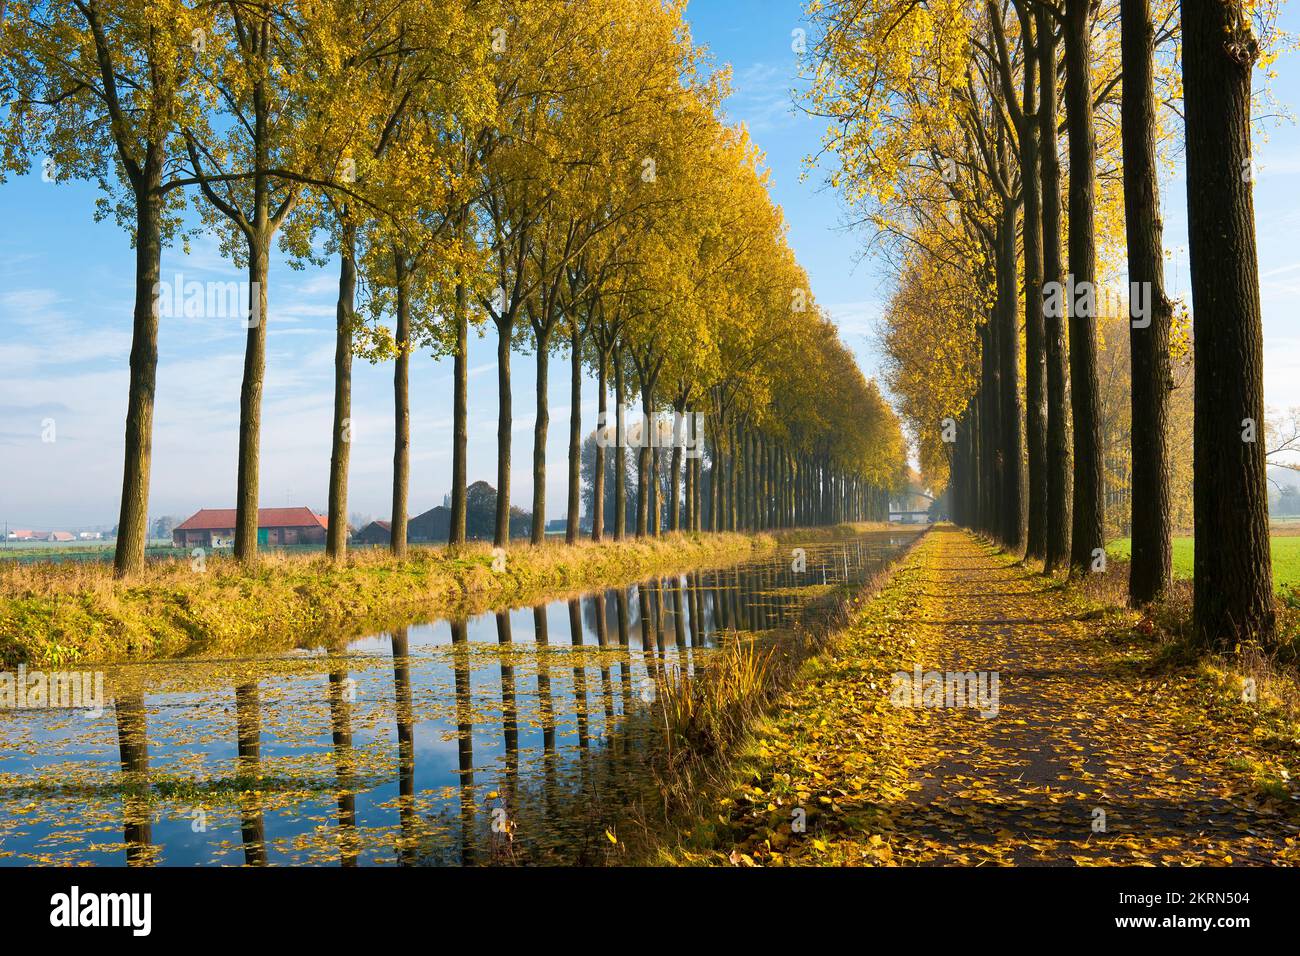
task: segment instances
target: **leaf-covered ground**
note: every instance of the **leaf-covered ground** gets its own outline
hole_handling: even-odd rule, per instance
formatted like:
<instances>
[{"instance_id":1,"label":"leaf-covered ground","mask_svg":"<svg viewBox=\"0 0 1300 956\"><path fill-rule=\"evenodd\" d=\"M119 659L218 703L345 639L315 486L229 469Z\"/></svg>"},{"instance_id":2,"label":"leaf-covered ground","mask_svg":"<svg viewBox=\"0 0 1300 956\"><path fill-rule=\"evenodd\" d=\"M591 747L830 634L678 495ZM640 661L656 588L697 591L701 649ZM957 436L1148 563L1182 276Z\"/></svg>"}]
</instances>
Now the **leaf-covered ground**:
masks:
<instances>
[{"instance_id":1,"label":"leaf-covered ground","mask_svg":"<svg viewBox=\"0 0 1300 956\"><path fill-rule=\"evenodd\" d=\"M852 626L805 668L795 686L753 736L715 815L697 822L670 859L693 863L926 865L1293 864L1300 862L1300 732L1274 706L1243 700L1241 679L1203 663L1174 669L1156 664L1157 643L1129 612L1101 609L1081 595L957 529L939 526L921 543L883 591L855 613ZM985 717L971 707L903 707L890 699L895 671L997 672L997 715Z\"/></svg>"}]
</instances>

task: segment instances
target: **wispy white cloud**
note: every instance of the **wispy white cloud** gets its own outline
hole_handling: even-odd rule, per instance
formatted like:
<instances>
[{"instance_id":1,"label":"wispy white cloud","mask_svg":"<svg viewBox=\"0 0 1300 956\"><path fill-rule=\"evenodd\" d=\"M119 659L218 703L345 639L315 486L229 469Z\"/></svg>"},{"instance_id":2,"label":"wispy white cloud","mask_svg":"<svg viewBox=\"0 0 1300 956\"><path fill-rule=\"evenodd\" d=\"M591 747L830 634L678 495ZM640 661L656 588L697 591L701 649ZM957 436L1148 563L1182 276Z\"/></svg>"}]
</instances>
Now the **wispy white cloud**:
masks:
<instances>
[{"instance_id":1,"label":"wispy white cloud","mask_svg":"<svg viewBox=\"0 0 1300 956\"><path fill-rule=\"evenodd\" d=\"M11 380L26 373L40 373L52 367L116 360L130 354L130 331L108 328L79 316L79 303L50 289L42 288L9 289L0 296L0 375Z\"/></svg>"},{"instance_id":2,"label":"wispy white cloud","mask_svg":"<svg viewBox=\"0 0 1300 956\"><path fill-rule=\"evenodd\" d=\"M724 108L733 120L743 121L754 135L767 135L792 126L797 120L791 97L792 75L790 68L764 62L756 62L742 69L733 75L733 91Z\"/></svg>"}]
</instances>

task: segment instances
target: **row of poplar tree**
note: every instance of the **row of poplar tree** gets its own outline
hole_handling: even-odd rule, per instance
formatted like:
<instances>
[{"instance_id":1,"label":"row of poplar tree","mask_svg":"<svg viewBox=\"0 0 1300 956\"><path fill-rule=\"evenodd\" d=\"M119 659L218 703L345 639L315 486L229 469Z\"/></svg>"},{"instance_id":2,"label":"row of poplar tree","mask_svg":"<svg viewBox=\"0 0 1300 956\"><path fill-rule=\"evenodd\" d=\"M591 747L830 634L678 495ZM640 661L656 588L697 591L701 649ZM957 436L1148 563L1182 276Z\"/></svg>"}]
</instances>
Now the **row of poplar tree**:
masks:
<instances>
[{"instance_id":1,"label":"row of poplar tree","mask_svg":"<svg viewBox=\"0 0 1300 956\"><path fill-rule=\"evenodd\" d=\"M1171 584L1170 436L1171 363L1189 348L1194 366L1194 628L1201 642L1219 648L1275 638L1265 472L1262 333L1251 159L1252 85L1276 56L1275 4L1230 0L843 0L813 0L808 9L820 32L808 53L811 107L833 117L824 145L841 164L830 176L885 249L898 283L887 316L888 379L918 440L923 468L934 485L949 484L954 518L1055 569L1086 573L1105 568L1105 490L1096 323L1113 293L1131 320L1131 602L1137 607L1158 599ZM1181 146L1185 158L1191 311L1166 293L1159 164Z\"/></svg>"},{"instance_id":2,"label":"row of poplar tree","mask_svg":"<svg viewBox=\"0 0 1300 956\"><path fill-rule=\"evenodd\" d=\"M497 544L509 539L513 352L532 352L537 369L532 482L533 539L545 530L549 362L567 353L571 378L567 526L570 541L579 530L580 391L586 374L596 377L602 426L622 405L702 423L710 480L679 442L671 445L670 528L702 527L701 489L713 495L710 523L715 530L882 515L907 466L899 422L818 307L793 254L759 154L742 128L726 124L721 109L729 78L690 37L680 4L648 0L240 0L19 0L9 3L0 40L4 170L97 182L102 194L96 214L115 218L131 236L136 258L134 321L116 571L128 575L144 565L160 310L157 301L163 247L205 233L247 274L249 297L237 460L235 556L255 561L263 391L274 250L297 266L337 264L339 269L327 551L345 557L353 358L393 362L395 421L391 526L394 552L405 551L411 442L409 384L414 355L450 356L454 362L451 542L465 541L469 336L496 332L498 369ZM656 447L627 448L615 435L609 455L638 455L636 534L658 533Z\"/></svg>"}]
</instances>

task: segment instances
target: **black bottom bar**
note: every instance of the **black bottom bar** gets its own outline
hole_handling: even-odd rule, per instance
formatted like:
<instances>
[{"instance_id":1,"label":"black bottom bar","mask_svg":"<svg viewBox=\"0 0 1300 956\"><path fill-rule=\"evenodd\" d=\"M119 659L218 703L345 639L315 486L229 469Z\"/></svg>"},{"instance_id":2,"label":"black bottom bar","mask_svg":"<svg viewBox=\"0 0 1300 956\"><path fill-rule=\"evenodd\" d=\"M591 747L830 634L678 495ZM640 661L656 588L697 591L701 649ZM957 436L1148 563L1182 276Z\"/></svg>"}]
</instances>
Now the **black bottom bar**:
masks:
<instances>
[{"instance_id":1,"label":"black bottom bar","mask_svg":"<svg viewBox=\"0 0 1300 956\"><path fill-rule=\"evenodd\" d=\"M732 940L800 933L805 949L848 932L865 939L884 932L927 944L1057 941L1114 937L1172 938L1194 933L1227 942L1246 930L1289 930L1300 880L1288 869L1069 869L693 870L573 869L352 870L320 869L289 870L107 869L0 870L0 888L9 936L15 940L33 933L108 940L131 947L138 943L192 944L251 935L262 945L276 942L367 943L422 934L443 941L470 935L495 942L505 938L535 939L566 930L569 921L627 929L651 917L667 932L677 918L694 939L710 930ZM149 894L148 937L135 937L130 917L143 924L143 896L136 910L112 900L104 912L118 911L119 927L52 926L52 919L69 923L74 885L80 909L76 921L101 905L95 894Z\"/></svg>"}]
</instances>

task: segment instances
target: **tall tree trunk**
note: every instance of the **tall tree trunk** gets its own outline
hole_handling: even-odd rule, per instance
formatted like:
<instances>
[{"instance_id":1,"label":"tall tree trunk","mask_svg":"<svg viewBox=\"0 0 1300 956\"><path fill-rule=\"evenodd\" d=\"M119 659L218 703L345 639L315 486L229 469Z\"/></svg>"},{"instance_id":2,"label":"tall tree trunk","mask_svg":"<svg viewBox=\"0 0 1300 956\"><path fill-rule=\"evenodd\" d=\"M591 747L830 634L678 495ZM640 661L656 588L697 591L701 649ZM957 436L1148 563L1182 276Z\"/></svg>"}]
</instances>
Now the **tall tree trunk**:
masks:
<instances>
[{"instance_id":1,"label":"tall tree trunk","mask_svg":"<svg viewBox=\"0 0 1300 956\"><path fill-rule=\"evenodd\" d=\"M640 538L646 535L649 529L651 492L651 463L649 431L650 427L649 415L651 406L651 400L647 384L642 384L642 409L641 440L638 450L638 495L636 525L636 536Z\"/></svg>"},{"instance_id":2,"label":"tall tree trunk","mask_svg":"<svg viewBox=\"0 0 1300 956\"><path fill-rule=\"evenodd\" d=\"M1168 415L1172 380L1169 345L1172 310L1164 289L1162 224L1156 161L1156 118L1153 75L1155 39L1149 0L1121 0L1122 120L1124 193L1130 291L1133 283L1146 284L1148 291L1143 297L1150 311L1144 319L1130 318L1132 487L1129 598L1135 607L1155 600L1171 583L1171 517Z\"/></svg>"},{"instance_id":3,"label":"tall tree trunk","mask_svg":"<svg viewBox=\"0 0 1300 956\"><path fill-rule=\"evenodd\" d=\"M592 540L599 543L603 537L605 514L605 450L604 445L607 441L608 416L607 399L607 353L598 346L597 361L598 407L598 440L594 452Z\"/></svg>"},{"instance_id":4,"label":"tall tree trunk","mask_svg":"<svg viewBox=\"0 0 1300 956\"><path fill-rule=\"evenodd\" d=\"M768 514L767 525L769 529L782 527L783 463L783 449L775 443L770 443L768 447Z\"/></svg>"},{"instance_id":5,"label":"tall tree trunk","mask_svg":"<svg viewBox=\"0 0 1300 956\"><path fill-rule=\"evenodd\" d=\"M158 313L156 299L161 270L161 201L154 195L151 186L137 195L136 274L128 406L125 427L123 480L114 565L115 576L123 577L143 571L148 530L148 504L151 469L152 430L158 349Z\"/></svg>"},{"instance_id":6,"label":"tall tree trunk","mask_svg":"<svg viewBox=\"0 0 1300 956\"><path fill-rule=\"evenodd\" d=\"M614 357L616 423L615 470L615 541L622 541L626 534L626 521L627 513L625 436L624 377L621 351L616 349Z\"/></svg>"},{"instance_id":7,"label":"tall tree trunk","mask_svg":"<svg viewBox=\"0 0 1300 956\"><path fill-rule=\"evenodd\" d=\"M1069 136L1068 256L1073 285L1070 297L1069 354L1074 449L1072 545L1070 561L1072 572L1089 572L1104 544L1104 462L1102 452L1100 400L1097 370L1096 324L1095 171L1095 136L1091 74L1091 0L1066 0L1065 38L1067 128Z\"/></svg>"},{"instance_id":8,"label":"tall tree trunk","mask_svg":"<svg viewBox=\"0 0 1300 956\"><path fill-rule=\"evenodd\" d=\"M267 282L269 274L269 228L255 228L248 241L250 305L241 391L234 556L242 563L253 564L258 557L258 518L261 403L265 371L267 324Z\"/></svg>"},{"instance_id":9,"label":"tall tree trunk","mask_svg":"<svg viewBox=\"0 0 1300 956\"><path fill-rule=\"evenodd\" d=\"M757 499L758 487L756 437L752 429L747 428L744 433L745 467L745 481L744 490L745 502L744 517L746 530L753 532L757 527L757 519L758 505Z\"/></svg>"},{"instance_id":10,"label":"tall tree trunk","mask_svg":"<svg viewBox=\"0 0 1300 956\"><path fill-rule=\"evenodd\" d=\"M694 471L694 493L695 497L694 512L694 525L692 530L702 532L711 529L711 517L708 511L710 499L705 498L703 482L705 474L701 456L692 460L691 466ZM704 444L703 433L701 432L698 446L702 454Z\"/></svg>"},{"instance_id":11,"label":"tall tree trunk","mask_svg":"<svg viewBox=\"0 0 1300 956\"><path fill-rule=\"evenodd\" d=\"M817 526L824 524L824 518L821 505L822 472L819 456L811 456L810 461L809 484L809 513L810 523Z\"/></svg>"},{"instance_id":12,"label":"tall tree trunk","mask_svg":"<svg viewBox=\"0 0 1300 956\"><path fill-rule=\"evenodd\" d=\"M1223 650L1253 639L1267 646L1274 642L1276 624L1270 559L1263 424L1263 345L1251 167L1250 121L1251 71L1258 49L1240 0L1181 0L1189 240L1195 347L1194 502L1195 537L1194 630L1202 644Z\"/></svg>"},{"instance_id":13,"label":"tall tree trunk","mask_svg":"<svg viewBox=\"0 0 1300 956\"><path fill-rule=\"evenodd\" d=\"M808 518L807 495L807 460L805 455L799 455L796 465L795 487L796 501L796 527L806 527L809 523Z\"/></svg>"},{"instance_id":14,"label":"tall tree trunk","mask_svg":"<svg viewBox=\"0 0 1300 956\"><path fill-rule=\"evenodd\" d=\"M635 535L639 538L646 536L648 525L649 479L649 447L641 446L637 452L637 506L635 524Z\"/></svg>"},{"instance_id":15,"label":"tall tree trunk","mask_svg":"<svg viewBox=\"0 0 1300 956\"><path fill-rule=\"evenodd\" d=\"M680 530L681 518L682 446L674 440L671 456L669 487L669 530L675 532Z\"/></svg>"},{"instance_id":16,"label":"tall tree trunk","mask_svg":"<svg viewBox=\"0 0 1300 956\"><path fill-rule=\"evenodd\" d=\"M750 473L748 436L743 424L737 422L734 433L736 451L735 458L735 479L736 499L735 503L736 529L742 531L748 529L748 485Z\"/></svg>"},{"instance_id":17,"label":"tall tree trunk","mask_svg":"<svg viewBox=\"0 0 1300 956\"><path fill-rule=\"evenodd\" d=\"M763 507L762 526L763 530L769 530L777 526L778 522L777 507L779 499L778 494L777 473L777 449L773 442L764 436L762 440L763 456Z\"/></svg>"},{"instance_id":18,"label":"tall tree trunk","mask_svg":"<svg viewBox=\"0 0 1300 956\"><path fill-rule=\"evenodd\" d=\"M980 491L980 470L979 411L978 402L973 398L969 403L966 411L967 433L967 490L965 527L972 528L977 526Z\"/></svg>"},{"instance_id":19,"label":"tall tree trunk","mask_svg":"<svg viewBox=\"0 0 1300 956\"><path fill-rule=\"evenodd\" d=\"M782 500L782 528L790 528L794 526L794 509L795 505L794 494L794 466L792 456L788 448L783 448L781 457L783 489Z\"/></svg>"},{"instance_id":20,"label":"tall tree trunk","mask_svg":"<svg viewBox=\"0 0 1300 956\"><path fill-rule=\"evenodd\" d=\"M694 445L692 440L687 448L692 449L691 453L683 452L683 498L681 522L682 529L693 532L695 519L694 513L695 505L695 477L692 457ZM689 442L692 435L693 415L688 405L682 424L684 436Z\"/></svg>"},{"instance_id":21,"label":"tall tree trunk","mask_svg":"<svg viewBox=\"0 0 1300 956\"><path fill-rule=\"evenodd\" d=\"M575 319L570 334L571 364L571 391L567 486L566 543L573 544L578 540L581 502L580 491L581 427L581 330Z\"/></svg>"},{"instance_id":22,"label":"tall tree trunk","mask_svg":"<svg viewBox=\"0 0 1300 956\"><path fill-rule=\"evenodd\" d=\"M1016 206L1009 202L1004 210L998 230L998 314L1001 325L998 336L1001 392L1000 398L1003 465L1000 536L1005 546L1013 552L1019 552L1024 546L1026 497L1022 471L1023 450L1022 433L1023 410L1019 385L1019 365L1020 349L1018 329L1016 249Z\"/></svg>"},{"instance_id":23,"label":"tall tree trunk","mask_svg":"<svg viewBox=\"0 0 1300 956\"><path fill-rule=\"evenodd\" d=\"M803 457L796 455L793 464L792 492L794 499L794 527L806 527L805 482L805 466Z\"/></svg>"},{"instance_id":24,"label":"tall tree trunk","mask_svg":"<svg viewBox=\"0 0 1300 956\"><path fill-rule=\"evenodd\" d=\"M534 430L531 542L538 545L544 540L546 519L545 515L546 493L546 444L549 425L549 355L550 339L549 332L537 334L536 349L536 416Z\"/></svg>"},{"instance_id":25,"label":"tall tree trunk","mask_svg":"<svg viewBox=\"0 0 1300 956\"><path fill-rule=\"evenodd\" d=\"M351 436L350 429L352 345L355 305L356 275L356 226L348 220L344 209L340 240L340 264L339 287L336 309L336 344L334 362L334 398L332 444L330 466L326 555L334 561L341 562L347 555L347 507Z\"/></svg>"},{"instance_id":26,"label":"tall tree trunk","mask_svg":"<svg viewBox=\"0 0 1300 956\"><path fill-rule=\"evenodd\" d=\"M661 495L662 491L662 484L660 478L659 449L656 445L652 445L650 451L650 498L648 510L648 533L652 536L657 536L660 532L662 509Z\"/></svg>"},{"instance_id":27,"label":"tall tree trunk","mask_svg":"<svg viewBox=\"0 0 1300 956\"><path fill-rule=\"evenodd\" d=\"M980 422L983 432L980 446L985 450L982 487L984 494L981 510L980 531L994 536L999 533L1002 483L1000 474L1001 464L998 453L1002 450L1000 403L1000 364L998 360L997 337L997 322L989 321L981 329L983 339L981 388L982 404Z\"/></svg>"},{"instance_id":28,"label":"tall tree trunk","mask_svg":"<svg viewBox=\"0 0 1300 956\"><path fill-rule=\"evenodd\" d=\"M729 436L731 445L728 457L728 484L727 489L728 505L727 509L728 531L741 531L740 520L741 490L740 485L741 471L743 467L743 445L741 440L742 426L738 421L733 427L731 435Z\"/></svg>"},{"instance_id":29,"label":"tall tree trunk","mask_svg":"<svg viewBox=\"0 0 1300 956\"><path fill-rule=\"evenodd\" d=\"M710 531L716 532L720 530L719 518L718 495L721 452L720 437L717 417L713 416L710 420L710 424L707 432L710 455L708 503L708 527Z\"/></svg>"},{"instance_id":30,"label":"tall tree trunk","mask_svg":"<svg viewBox=\"0 0 1300 956\"><path fill-rule=\"evenodd\" d=\"M1070 551L1072 456L1068 425L1070 416L1065 338L1065 314L1063 310L1055 314L1044 314L1044 349L1046 365L1046 527L1044 565L1049 574L1067 565ZM1060 284L1063 280L1061 224L1061 171L1058 149L1057 43L1052 13L1040 4L1036 12L1039 52L1041 94L1039 106L1042 212L1043 283ZM971 479L978 495L977 463L980 453L977 442L972 453Z\"/></svg>"},{"instance_id":31,"label":"tall tree trunk","mask_svg":"<svg viewBox=\"0 0 1300 956\"><path fill-rule=\"evenodd\" d=\"M1043 276L1042 207L1039 151L1037 49L1033 41L1033 16L1025 5L1021 10L1022 35L1031 38L1026 47L1022 104L1023 125L1019 131L1020 163L1024 204L1023 223L1024 299L1026 382L1027 507L1026 552L1029 557L1042 558L1046 555L1047 519L1047 410L1045 332L1041 293Z\"/></svg>"},{"instance_id":32,"label":"tall tree trunk","mask_svg":"<svg viewBox=\"0 0 1300 956\"><path fill-rule=\"evenodd\" d=\"M967 407L959 434L963 478L961 516L958 522L964 527L970 527L973 519L974 505L977 495L977 482L978 476L974 461L976 444L975 439L975 413L973 403Z\"/></svg>"},{"instance_id":33,"label":"tall tree trunk","mask_svg":"<svg viewBox=\"0 0 1300 956\"><path fill-rule=\"evenodd\" d=\"M708 431L710 449L709 488L709 530L715 532L722 530L721 526L719 497L722 453L722 443L720 420L719 416L712 416Z\"/></svg>"},{"instance_id":34,"label":"tall tree trunk","mask_svg":"<svg viewBox=\"0 0 1300 956\"><path fill-rule=\"evenodd\" d=\"M464 545L466 540L467 506L468 377L468 291L464 281L458 281L456 288L456 345L454 359L453 441L451 504L449 543L453 546Z\"/></svg>"},{"instance_id":35,"label":"tall tree trunk","mask_svg":"<svg viewBox=\"0 0 1300 956\"><path fill-rule=\"evenodd\" d=\"M497 496L495 514L494 546L504 547L509 543L510 531L510 477L511 455L512 403L510 368L511 342L513 335L513 320L509 318L498 321L498 348L497 352L499 405L498 428Z\"/></svg>"},{"instance_id":36,"label":"tall tree trunk","mask_svg":"<svg viewBox=\"0 0 1300 956\"><path fill-rule=\"evenodd\" d=\"M806 454L802 461L802 479L803 491L802 496L803 518L802 524L807 527L815 526L819 523L819 519L816 508L816 491L817 469L814 458L811 454Z\"/></svg>"},{"instance_id":37,"label":"tall tree trunk","mask_svg":"<svg viewBox=\"0 0 1300 956\"><path fill-rule=\"evenodd\" d=\"M760 433L761 465L761 478L762 484L761 495L760 530L770 530L774 524L773 506L775 502L774 493L774 450L770 441Z\"/></svg>"},{"instance_id":38,"label":"tall tree trunk","mask_svg":"<svg viewBox=\"0 0 1300 956\"><path fill-rule=\"evenodd\" d=\"M686 427L690 430L693 451L685 463L686 472L690 477L690 484L688 492L690 499L690 514L686 523L687 531L700 532L703 528L702 517L702 507L703 501L701 485L702 475L701 462L703 450L703 437L697 425L693 412Z\"/></svg>"},{"instance_id":39,"label":"tall tree trunk","mask_svg":"<svg viewBox=\"0 0 1300 956\"><path fill-rule=\"evenodd\" d=\"M957 419L958 424L951 461L950 489L948 511L948 519L959 527L967 527L967 506L969 487L969 415L964 411Z\"/></svg>"},{"instance_id":40,"label":"tall tree trunk","mask_svg":"<svg viewBox=\"0 0 1300 956\"><path fill-rule=\"evenodd\" d=\"M390 551L400 558L406 554L408 534L408 506L410 459L410 405L409 382L410 350L409 279L404 251L397 248L394 252L396 288L396 345L398 350L394 368L394 409L395 413L392 502L390 522Z\"/></svg>"},{"instance_id":41,"label":"tall tree trunk","mask_svg":"<svg viewBox=\"0 0 1300 956\"><path fill-rule=\"evenodd\" d=\"M727 445L720 464L719 475L719 530L728 531L733 530L730 511L732 498L731 489L731 478L733 470L733 463L732 450L730 444L730 435L725 439Z\"/></svg>"}]
</instances>

